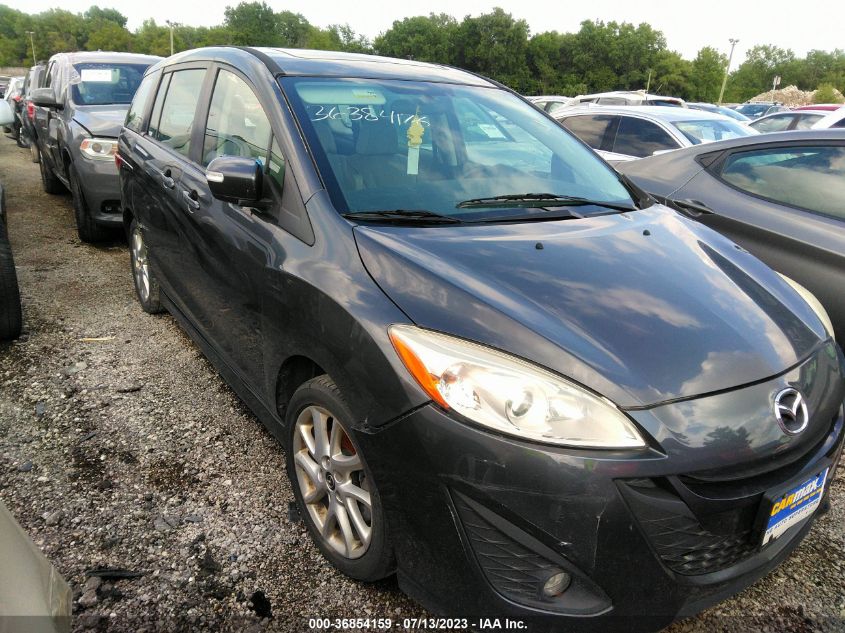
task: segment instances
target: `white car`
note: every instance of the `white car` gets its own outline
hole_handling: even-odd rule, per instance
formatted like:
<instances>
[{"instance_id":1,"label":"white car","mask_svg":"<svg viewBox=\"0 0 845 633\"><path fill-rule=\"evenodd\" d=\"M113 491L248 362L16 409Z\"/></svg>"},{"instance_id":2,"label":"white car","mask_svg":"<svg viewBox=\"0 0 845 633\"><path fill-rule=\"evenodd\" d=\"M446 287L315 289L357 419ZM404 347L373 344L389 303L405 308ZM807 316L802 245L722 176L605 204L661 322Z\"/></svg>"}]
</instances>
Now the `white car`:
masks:
<instances>
[{"instance_id":1,"label":"white car","mask_svg":"<svg viewBox=\"0 0 845 633\"><path fill-rule=\"evenodd\" d=\"M766 115L750 122L748 125L761 133L771 133L776 132L809 129L818 121L826 116L829 113L825 111L803 110L793 110L795 111L778 112Z\"/></svg>"},{"instance_id":2,"label":"white car","mask_svg":"<svg viewBox=\"0 0 845 633\"><path fill-rule=\"evenodd\" d=\"M653 106L634 106L618 107L593 106L589 107L570 107L554 116L557 120L611 163L631 160L703 143L758 134L755 130L723 115L685 108Z\"/></svg>"},{"instance_id":3,"label":"white car","mask_svg":"<svg viewBox=\"0 0 845 633\"><path fill-rule=\"evenodd\" d=\"M845 105L836 110L832 111L812 125L811 129L845 128Z\"/></svg>"},{"instance_id":4,"label":"white car","mask_svg":"<svg viewBox=\"0 0 845 633\"><path fill-rule=\"evenodd\" d=\"M655 106L686 107L685 101L679 98L656 95L641 91L615 91L576 96L572 101L571 105L578 105L588 103L594 103L599 105L616 106Z\"/></svg>"},{"instance_id":5,"label":"white car","mask_svg":"<svg viewBox=\"0 0 845 633\"><path fill-rule=\"evenodd\" d=\"M554 116L556 112L569 106L573 101L572 97L543 95L545 96L539 96L527 97L527 99L537 107Z\"/></svg>"}]
</instances>

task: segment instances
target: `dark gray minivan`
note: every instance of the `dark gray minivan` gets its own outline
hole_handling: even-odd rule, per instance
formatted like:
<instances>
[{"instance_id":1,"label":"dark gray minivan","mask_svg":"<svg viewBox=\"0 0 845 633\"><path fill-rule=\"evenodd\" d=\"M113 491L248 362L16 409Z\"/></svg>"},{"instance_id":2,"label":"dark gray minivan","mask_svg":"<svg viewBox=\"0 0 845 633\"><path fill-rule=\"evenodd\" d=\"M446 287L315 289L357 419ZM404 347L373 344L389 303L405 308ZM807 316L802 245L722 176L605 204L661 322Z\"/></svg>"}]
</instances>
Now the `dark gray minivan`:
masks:
<instances>
[{"instance_id":1,"label":"dark gray minivan","mask_svg":"<svg viewBox=\"0 0 845 633\"><path fill-rule=\"evenodd\" d=\"M96 51L98 52L60 53L50 57L41 86L32 91L31 99L35 108L34 117L35 137L44 191L53 194L69 190L72 196L78 233L82 241L93 242L105 239L109 234L109 227L120 227L122 219L120 211L117 171L114 162L117 136L125 119L128 107L147 68L162 58L154 56Z\"/></svg>"},{"instance_id":2,"label":"dark gray minivan","mask_svg":"<svg viewBox=\"0 0 845 633\"><path fill-rule=\"evenodd\" d=\"M454 68L379 57L311 51L222 47L183 52L151 68L141 84L119 139L121 201L137 295L145 312L170 311L245 402L284 445L298 509L316 545L335 566L358 580L373 580L396 573L401 588L459 628L478 628L481 617L520 620L532 631L654 630L737 592L771 570L796 548L826 504L842 448L845 359L820 316L793 287L741 247L644 195L550 117L498 83Z\"/></svg>"}]
</instances>

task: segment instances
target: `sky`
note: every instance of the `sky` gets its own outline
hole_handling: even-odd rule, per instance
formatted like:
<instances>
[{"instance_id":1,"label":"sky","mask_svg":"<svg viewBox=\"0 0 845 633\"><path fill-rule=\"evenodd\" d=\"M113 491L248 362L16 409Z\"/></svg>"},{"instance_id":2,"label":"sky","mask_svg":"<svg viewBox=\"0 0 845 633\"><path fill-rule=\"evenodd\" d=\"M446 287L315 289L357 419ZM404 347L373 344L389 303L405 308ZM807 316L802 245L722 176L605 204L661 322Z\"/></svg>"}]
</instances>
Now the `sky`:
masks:
<instances>
[{"instance_id":1,"label":"sky","mask_svg":"<svg viewBox=\"0 0 845 633\"><path fill-rule=\"evenodd\" d=\"M669 48L692 60L701 47L711 45L726 54L730 51L729 38L739 39L734 55L732 69L742 62L748 48L757 44L771 44L791 49L801 57L811 49L831 50L844 47L841 26L845 21L845 2L834 0L808 11L800 10L796 3L783 0L769 0L765 2L712 0L694 2L655 0L589 0L585 1L487 0L430 0L425 3L399 2L368 2L364 0L289 0L284 2L265 0L275 11L288 10L303 14L312 24L322 27L335 23L348 23L353 30L371 39L389 28L394 20L432 13L447 13L461 20L466 14L479 15L498 5L518 19L526 19L533 33L554 30L565 32L577 31L582 20L646 22L665 34ZM0 0L3 4L33 14L55 7L81 13L93 4L116 9L128 17L128 26L132 31L150 16L162 25L167 20L198 26L210 26L222 23L226 5L236 5L240 0L202 0L198 2L175 2L171 0L63 0L61 4L50 0Z\"/></svg>"}]
</instances>

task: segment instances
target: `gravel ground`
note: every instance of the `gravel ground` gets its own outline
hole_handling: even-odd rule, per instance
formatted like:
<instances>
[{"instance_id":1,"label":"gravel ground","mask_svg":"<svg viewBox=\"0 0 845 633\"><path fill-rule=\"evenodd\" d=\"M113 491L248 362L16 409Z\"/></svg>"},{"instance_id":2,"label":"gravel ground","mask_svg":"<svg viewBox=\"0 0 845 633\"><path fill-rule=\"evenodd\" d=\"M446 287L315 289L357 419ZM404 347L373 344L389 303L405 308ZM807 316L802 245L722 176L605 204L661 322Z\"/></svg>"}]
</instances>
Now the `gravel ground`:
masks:
<instances>
[{"instance_id":1,"label":"gravel ground","mask_svg":"<svg viewBox=\"0 0 845 633\"><path fill-rule=\"evenodd\" d=\"M0 181L6 186L11 239L24 303L25 334L16 342L0 346L0 498L74 589L74 630L96 629L114 631L263 630L306 631L308 617L419 617L429 615L399 590L394 579L368 586L344 578L319 556L301 523L289 520L290 486L284 474L284 452L236 397L170 317L145 315L135 301L126 246L120 241L92 248L77 240L69 197L43 194L37 166L8 139L0 138ZM726 631L845 631L845 484L841 475L832 485L833 510L817 522L808 538L786 564L738 596L666 630L675 633ZM96 580L85 573L103 567L142 573L136 578Z\"/></svg>"}]
</instances>

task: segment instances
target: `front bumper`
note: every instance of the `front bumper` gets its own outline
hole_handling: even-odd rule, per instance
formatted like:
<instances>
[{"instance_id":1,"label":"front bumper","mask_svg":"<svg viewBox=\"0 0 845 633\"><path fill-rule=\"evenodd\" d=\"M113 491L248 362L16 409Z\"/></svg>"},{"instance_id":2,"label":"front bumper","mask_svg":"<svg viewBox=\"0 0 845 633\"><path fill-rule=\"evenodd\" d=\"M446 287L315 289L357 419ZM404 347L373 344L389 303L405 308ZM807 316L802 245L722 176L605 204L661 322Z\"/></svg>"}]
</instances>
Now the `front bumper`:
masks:
<instances>
[{"instance_id":1,"label":"front bumper","mask_svg":"<svg viewBox=\"0 0 845 633\"><path fill-rule=\"evenodd\" d=\"M115 227L122 227L122 215L120 201L120 188L118 172L114 161L88 159L79 155L74 164L76 168L85 201L92 218L99 225Z\"/></svg>"},{"instance_id":2,"label":"front bumper","mask_svg":"<svg viewBox=\"0 0 845 633\"><path fill-rule=\"evenodd\" d=\"M717 453L704 462L688 457L709 447L665 450L657 446L637 453L575 450L538 445L496 435L457 421L434 405L422 407L384 429L359 439L379 487L397 557L401 587L425 606L447 617L468 617L470 626L481 618L510 618L524 621L532 631L658 630L679 617L690 615L741 590L776 567L800 542L814 521L813 517L794 527L764 549L759 549L755 520L766 491L815 472L825 464L836 465L843 448L843 386L837 369L826 391L828 401L815 410L827 420L795 450L761 464L754 454L754 441L749 441L749 452L720 450L724 463L718 473L703 468ZM543 598L540 592L544 579L561 569L573 576L571 587L556 599ZM632 414L641 427L657 429L659 419L670 420L680 403ZM790 375L718 397L726 408L735 406L737 398L778 388ZM712 402L706 413L719 414Z\"/></svg>"}]
</instances>

